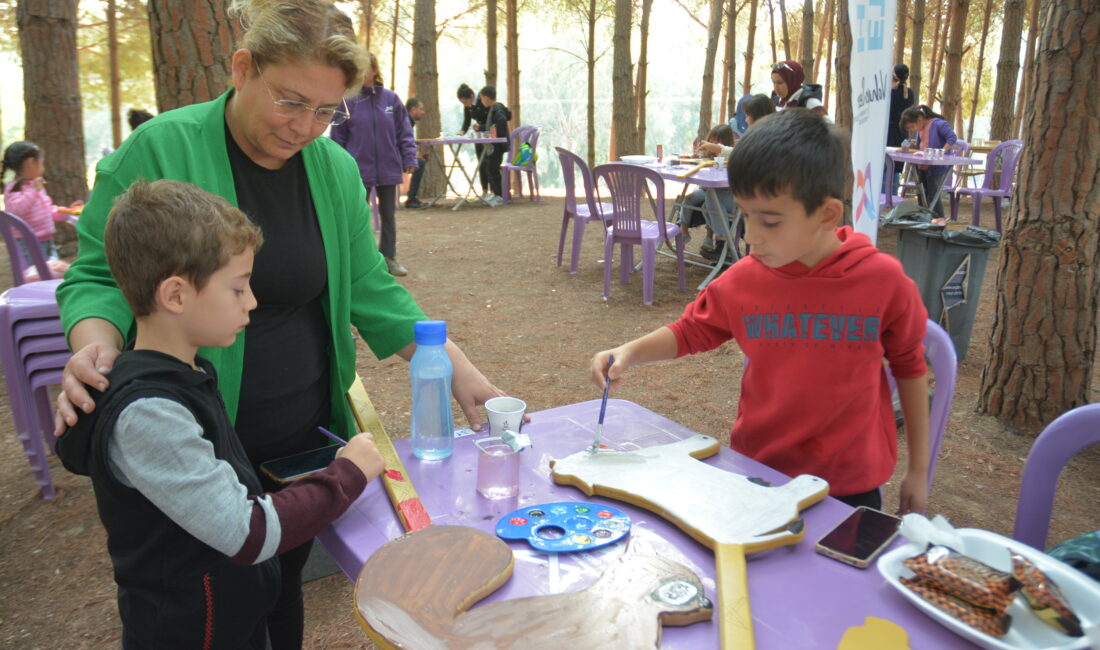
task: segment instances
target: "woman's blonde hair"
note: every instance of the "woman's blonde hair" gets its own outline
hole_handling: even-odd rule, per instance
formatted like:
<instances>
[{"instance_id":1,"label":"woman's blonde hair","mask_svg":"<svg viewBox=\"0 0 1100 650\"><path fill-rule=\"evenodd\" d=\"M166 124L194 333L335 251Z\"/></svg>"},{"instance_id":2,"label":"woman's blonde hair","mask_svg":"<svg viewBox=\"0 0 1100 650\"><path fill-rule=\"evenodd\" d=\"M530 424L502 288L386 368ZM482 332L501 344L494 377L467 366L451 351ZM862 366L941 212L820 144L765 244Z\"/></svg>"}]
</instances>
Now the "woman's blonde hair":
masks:
<instances>
[{"instance_id":1,"label":"woman's blonde hair","mask_svg":"<svg viewBox=\"0 0 1100 650\"><path fill-rule=\"evenodd\" d=\"M242 31L238 47L249 50L258 65L305 61L315 61L341 70L345 77L345 86L349 93L358 91L369 64L368 54L357 41L351 20L329 0L231 0L228 13L239 20Z\"/></svg>"}]
</instances>

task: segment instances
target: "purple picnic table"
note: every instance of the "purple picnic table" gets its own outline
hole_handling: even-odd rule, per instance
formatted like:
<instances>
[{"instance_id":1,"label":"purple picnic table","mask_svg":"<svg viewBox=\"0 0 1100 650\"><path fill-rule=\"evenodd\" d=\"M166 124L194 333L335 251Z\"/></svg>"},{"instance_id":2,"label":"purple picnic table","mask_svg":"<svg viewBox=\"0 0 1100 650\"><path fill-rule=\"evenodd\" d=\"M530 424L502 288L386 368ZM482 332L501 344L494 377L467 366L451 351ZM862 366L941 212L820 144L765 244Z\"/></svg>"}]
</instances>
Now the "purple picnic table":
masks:
<instances>
[{"instance_id":1,"label":"purple picnic table","mask_svg":"<svg viewBox=\"0 0 1100 650\"><path fill-rule=\"evenodd\" d=\"M507 144L509 139L502 137L473 137L466 135L457 135L417 140L417 146L432 147L433 157L441 167L445 176L445 182L444 187L440 194L425 201L428 205L433 205L445 196L448 187L460 198L452 210L457 210L468 201L481 201L481 197L477 195L474 176L477 172L476 167L474 173L470 174L462 163L459 155L463 145L470 144ZM452 183L452 175L457 168L468 183L468 189L461 191ZM443 146L450 148L452 155L452 163L447 165L441 152ZM479 167L488 150L482 148L481 156L475 156Z\"/></svg>"},{"instance_id":2,"label":"purple picnic table","mask_svg":"<svg viewBox=\"0 0 1100 650\"><path fill-rule=\"evenodd\" d=\"M923 153L894 151L886 150L887 166L884 178L884 185L888 185L888 179L892 178L895 172L895 163L911 164L910 170L916 165L939 166L971 165L982 164L982 160L959 156L947 155L938 159L926 159ZM917 186L920 190L920 195L926 199L924 205L930 206L939 199L942 189L942 185L930 200L924 196L923 188L918 182ZM892 208L894 204L894 197L886 196ZM907 182L904 177L901 182Z\"/></svg>"},{"instance_id":3,"label":"purple picnic table","mask_svg":"<svg viewBox=\"0 0 1100 650\"><path fill-rule=\"evenodd\" d=\"M716 603L714 553L654 513L612 499L589 497L576 488L553 484L548 461L585 449L592 441L600 407L600 399L535 412L524 429L535 445L521 453L520 496L501 500L485 500L476 491L476 449L473 441L488 433L456 438L452 458L428 463L413 457L408 439L393 442L434 524L470 526L494 534L497 519L515 509L548 502L571 500L613 505L632 517L632 530L625 539L597 551L550 555L534 551L524 542L509 541L516 560L511 578L481 603L580 590L596 580L602 569L624 552L628 541L638 551L654 553L687 566L701 578L708 598ZM974 647L912 607L874 568L857 569L815 553L813 544L852 510L845 503L828 498L802 512L807 528L802 543L747 556L749 588L757 648L762 650L836 648L845 631L872 616L892 621L906 630L913 650ZM343 517L317 537L353 583L367 558L380 546L405 533L379 481L373 481ZM675 442L697 433L631 401L609 400L602 439L611 448L625 450ZM718 609L712 620L681 627L664 626L661 647L669 650L718 648ZM748 476L763 478L779 486L790 478L725 447L703 462Z\"/></svg>"}]
</instances>

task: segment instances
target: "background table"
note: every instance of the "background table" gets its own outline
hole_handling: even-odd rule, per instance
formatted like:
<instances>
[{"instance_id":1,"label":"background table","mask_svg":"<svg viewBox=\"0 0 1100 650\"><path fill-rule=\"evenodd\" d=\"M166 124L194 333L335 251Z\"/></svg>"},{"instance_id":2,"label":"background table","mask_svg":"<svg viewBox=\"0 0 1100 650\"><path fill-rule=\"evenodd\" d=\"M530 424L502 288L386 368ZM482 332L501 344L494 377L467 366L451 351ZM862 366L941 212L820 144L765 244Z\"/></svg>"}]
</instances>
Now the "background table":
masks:
<instances>
[{"instance_id":1,"label":"background table","mask_svg":"<svg viewBox=\"0 0 1100 650\"><path fill-rule=\"evenodd\" d=\"M918 155L912 152L904 153L897 151L887 151L887 168L884 183L894 176L895 162L908 163L910 171L914 170L916 165L939 166L972 165L981 164L982 161L977 159L957 156L946 155L942 158L936 159L927 159L922 155ZM925 197L923 185L919 182L915 182L920 192L920 196L925 198L924 206L932 206L936 200L938 201L943 188L943 184L931 198ZM902 183L906 182L908 178L903 178Z\"/></svg>"},{"instance_id":2,"label":"background table","mask_svg":"<svg viewBox=\"0 0 1100 650\"><path fill-rule=\"evenodd\" d=\"M516 555L513 577L483 602L578 590L594 581L605 565L625 551L624 541L689 567L701 577L708 597L716 601L713 553L658 516L625 503L600 497L589 498L575 488L552 484L549 461L584 449L591 444L601 402L597 400L536 412L524 429L535 445L521 453L520 497L495 501L482 498L476 493L476 451L473 440L488 433L456 439L453 457L445 461L425 462L414 459L408 439L394 442L434 524L471 526L492 533L498 518L519 507L565 499L611 504L627 512L634 522L631 534L623 541L594 552L567 554L557 558L534 552L526 543L508 542ZM803 542L747 557L749 585L757 646L760 650L835 648L847 627L862 625L867 616L885 618L905 628L913 650L973 647L914 608L884 580L873 566L863 571L824 557L812 550L815 542L851 511L850 507L830 497L803 512L807 529ZM318 538L353 582L367 558L380 546L404 532L379 482L371 482L358 502ZM631 449L673 442L697 433L629 401L610 400L604 426L604 442L614 449ZM664 626L663 649L718 648L718 611L712 621L681 627ZM746 475L762 477L779 486L789 478L725 447L719 453L703 462Z\"/></svg>"},{"instance_id":3,"label":"background table","mask_svg":"<svg viewBox=\"0 0 1100 650\"><path fill-rule=\"evenodd\" d=\"M420 140L416 141L417 146L424 146L431 147L433 159L438 163L445 177L445 181L443 189L439 195L424 202L432 205L444 197L448 188L458 196L458 201L452 210L456 210L470 200L479 201L483 199L478 194L474 178L488 150L483 147L481 154L474 156L477 163L473 175L468 173L460 158L461 147L466 144L482 145L491 144L508 144L508 139L503 137L491 138L476 138L468 136L447 136L437 138ZM468 183L468 189L460 191L455 187L452 181L453 172L459 170ZM448 147L453 155L451 164L447 165L441 152L444 146Z\"/></svg>"}]
</instances>

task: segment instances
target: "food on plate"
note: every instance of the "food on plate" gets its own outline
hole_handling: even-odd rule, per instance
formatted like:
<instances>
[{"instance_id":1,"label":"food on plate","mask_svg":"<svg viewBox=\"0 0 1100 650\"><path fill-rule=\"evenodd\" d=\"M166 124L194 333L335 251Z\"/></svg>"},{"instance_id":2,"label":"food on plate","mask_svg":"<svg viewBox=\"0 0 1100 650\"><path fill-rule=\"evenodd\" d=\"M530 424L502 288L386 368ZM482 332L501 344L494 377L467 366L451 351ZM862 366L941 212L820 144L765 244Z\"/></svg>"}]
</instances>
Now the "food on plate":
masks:
<instances>
[{"instance_id":1,"label":"food on plate","mask_svg":"<svg viewBox=\"0 0 1100 650\"><path fill-rule=\"evenodd\" d=\"M1012 574L997 570L978 560L943 546L930 546L926 552L903 561L902 565L930 584L951 595L980 607L991 609L1001 614L1011 603L1021 584Z\"/></svg>"},{"instance_id":2,"label":"food on plate","mask_svg":"<svg viewBox=\"0 0 1100 650\"><path fill-rule=\"evenodd\" d=\"M1069 606L1066 598L1060 588L1047 576L1029 560L1020 554L1011 554L1014 575L1022 584L1022 593L1034 613L1047 624L1070 636L1077 637L1083 636L1083 630L1079 619Z\"/></svg>"},{"instance_id":3,"label":"food on plate","mask_svg":"<svg viewBox=\"0 0 1100 650\"><path fill-rule=\"evenodd\" d=\"M1003 636L1007 631L1011 622L1011 616L986 608L977 606L942 590L926 579L900 577L899 581L923 599L955 618L980 631L998 637Z\"/></svg>"}]
</instances>

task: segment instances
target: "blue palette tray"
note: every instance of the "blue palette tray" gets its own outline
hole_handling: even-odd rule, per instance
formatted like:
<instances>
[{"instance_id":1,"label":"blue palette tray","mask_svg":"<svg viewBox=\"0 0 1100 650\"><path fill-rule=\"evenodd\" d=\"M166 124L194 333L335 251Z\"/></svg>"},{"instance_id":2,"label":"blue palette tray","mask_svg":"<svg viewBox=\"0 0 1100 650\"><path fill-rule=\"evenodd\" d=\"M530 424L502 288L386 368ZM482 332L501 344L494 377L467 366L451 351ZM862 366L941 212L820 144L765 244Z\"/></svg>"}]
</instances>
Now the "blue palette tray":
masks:
<instances>
[{"instance_id":1,"label":"blue palette tray","mask_svg":"<svg viewBox=\"0 0 1100 650\"><path fill-rule=\"evenodd\" d=\"M630 518L626 513L612 506L594 503L569 501L538 504L518 509L504 516L497 522L496 531L498 536L504 539L526 540L535 549L546 552L569 552L595 549L615 542L627 535L631 526Z\"/></svg>"}]
</instances>

